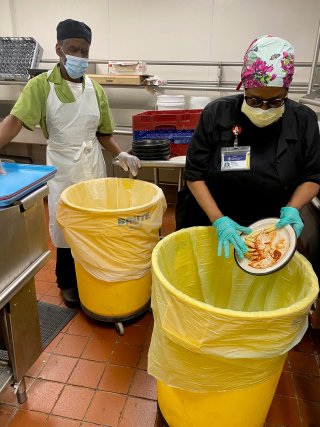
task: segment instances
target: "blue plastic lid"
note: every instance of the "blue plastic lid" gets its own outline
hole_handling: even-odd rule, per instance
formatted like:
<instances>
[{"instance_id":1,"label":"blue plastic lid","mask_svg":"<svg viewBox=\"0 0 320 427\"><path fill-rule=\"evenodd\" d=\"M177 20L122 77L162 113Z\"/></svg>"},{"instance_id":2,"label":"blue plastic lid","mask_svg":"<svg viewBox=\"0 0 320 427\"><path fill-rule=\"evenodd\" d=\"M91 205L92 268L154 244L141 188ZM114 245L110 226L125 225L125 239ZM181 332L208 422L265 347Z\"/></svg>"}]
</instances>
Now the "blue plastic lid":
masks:
<instances>
[{"instance_id":1,"label":"blue plastic lid","mask_svg":"<svg viewBox=\"0 0 320 427\"><path fill-rule=\"evenodd\" d=\"M6 175L0 175L0 207L8 206L9 205L25 196L55 176L57 170L54 166L26 164L10 163L3 162L2 165L6 172Z\"/></svg>"}]
</instances>

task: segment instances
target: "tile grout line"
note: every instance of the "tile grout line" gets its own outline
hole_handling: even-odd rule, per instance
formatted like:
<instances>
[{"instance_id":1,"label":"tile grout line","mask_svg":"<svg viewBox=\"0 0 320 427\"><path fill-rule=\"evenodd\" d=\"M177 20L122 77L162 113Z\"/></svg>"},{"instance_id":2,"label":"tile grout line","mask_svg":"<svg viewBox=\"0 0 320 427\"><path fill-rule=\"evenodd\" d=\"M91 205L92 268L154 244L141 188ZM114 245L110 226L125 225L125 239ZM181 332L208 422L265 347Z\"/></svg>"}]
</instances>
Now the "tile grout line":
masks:
<instances>
[{"instance_id":1,"label":"tile grout line","mask_svg":"<svg viewBox=\"0 0 320 427\"><path fill-rule=\"evenodd\" d=\"M294 379L294 377L291 364L289 352L288 353L287 357L288 361L289 371L290 376L293 386L294 393L294 397L292 397L296 402L297 403L299 418L300 427L302 427L302 417L298 400L296 387ZM272 403L271 404L272 406ZM271 409L271 406L270 407Z\"/></svg>"},{"instance_id":2,"label":"tile grout line","mask_svg":"<svg viewBox=\"0 0 320 427\"><path fill-rule=\"evenodd\" d=\"M104 391L99 389L99 386L101 382L102 378L107 367L110 363L110 359L113 353L116 342L116 341L117 336L113 341L112 348L107 360L106 360L104 369L103 370L101 376L95 389L91 399L89 404L85 412L82 420L81 421L81 426L84 422L88 422L90 421L86 421L86 416L89 409L98 391ZM86 345L81 354L82 355L85 350L85 349L89 343L94 337L90 336L92 337L89 337L89 340ZM81 359L84 360L90 360L88 359Z\"/></svg>"},{"instance_id":3,"label":"tile grout line","mask_svg":"<svg viewBox=\"0 0 320 427\"><path fill-rule=\"evenodd\" d=\"M46 414L55 416L52 412L67 385L73 385L68 383L69 380L80 360L95 361L90 359L82 359L81 356L88 344L94 337L92 336L87 336L88 340L86 345L79 356L62 355L60 354L54 353L55 348L59 345L63 337L63 335L54 348L50 352L46 352L49 356L45 363L35 377L27 377L33 379L33 382L30 386L37 380L42 381L63 384L63 386L54 403L50 412L37 411L26 409L26 411L34 412L38 412ZM75 365L65 382L56 380L39 377L44 368L52 356L60 356L77 359L76 365ZM126 397L119 419L119 423L122 420L125 406L129 397L133 397L140 398L147 401L153 401L155 400L144 397L130 395L130 390L132 386L132 381L136 372L139 368L138 366L142 357L144 345L140 345L140 355L135 367L133 367L133 373L129 388L127 393L119 393L111 390L110 393ZM82 420L79 422L86 422L85 417L90 406L95 396L97 391L106 391L99 388L103 375L107 367L111 364L110 360L115 349L115 345L121 343L119 335L113 341L112 349L106 362L104 362L105 365L99 381L96 387L78 386L95 391ZM16 410L12 419L20 409L19 406L15 406ZM145 329L150 330L153 326L149 326ZM129 367L125 365L116 365L115 366ZM62 334L67 334L69 328ZM68 417L64 417L62 418L73 419ZM71 322L76 318L72 318L70 322ZM132 345L128 343L124 343L127 345Z\"/></svg>"},{"instance_id":4,"label":"tile grout line","mask_svg":"<svg viewBox=\"0 0 320 427\"><path fill-rule=\"evenodd\" d=\"M119 426L124 414L126 404L128 400L129 393L133 378L134 378L136 368L135 366L133 373L131 382L129 386L128 391L125 395L126 397L124 401L124 403L118 419L117 426ZM119 344L121 343L120 338L119 334L114 341L114 347L118 342ZM140 357L136 365L137 366L140 360L142 352L142 350L141 349ZM110 359L111 359L111 357L113 353L113 350L110 355ZM109 361L108 365L110 365L110 360ZM121 366L120 364L119 366Z\"/></svg>"},{"instance_id":5,"label":"tile grout line","mask_svg":"<svg viewBox=\"0 0 320 427\"><path fill-rule=\"evenodd\" d=\"M131 381L124 404L123 409L121 412L118 422L117 427L119 427L124 415L124 410L129 397L133 397L140 398L142 397L136 396L134 396L130 395L130 390L132 386L132 381ZM136 371L137 371L138 367L139 364L142 357L143 349L144 346L142 344L142 348L139 359L134 369L132 380L134 379ZM154 400L150 399L143 398L143 399L148 401L152 401ZM149 329L151 329L151 327L146 328ZM152 327L153 329L153 326Z\"/></svg>"},{"instance_id":6,"label":"tile grout line","mask_svg":"<svg viewBox=\"0 0 320 427\"><path fill-rule=\"evenodd\" d=\"M45 366L52 356L56 356L57 355L54 351L61 341L63 337L61 337L59 341L56 345L55 348L53 348L51 352L48 352L50 355L47 360L46 363L41 369L37 375L36 380L52 382L56 383L63 384L63 386L56 399L49 413L47 413L48 415L45 422L44 426L51 415L56 417L56 415L52 413L58 401L66 387L68 381L78 362L75 365L65 382L55 381L57 380L46 379L39 377L41 373ZM71 325L72 321L76 318L78 314L72 318L68 324L70 323L69 328ZM62 333L64 337L65 334L60 331L59 334ZM79 357L73 357L74 358L79 360ZM35 412L43 412L41 411L32 411ZM62 417L64 418L71 419L67 417L66 417ZM64 356L66 357L70 357L72 356ZM54 338L55 339L58 335Z\"/></svg>"}]
</instances>

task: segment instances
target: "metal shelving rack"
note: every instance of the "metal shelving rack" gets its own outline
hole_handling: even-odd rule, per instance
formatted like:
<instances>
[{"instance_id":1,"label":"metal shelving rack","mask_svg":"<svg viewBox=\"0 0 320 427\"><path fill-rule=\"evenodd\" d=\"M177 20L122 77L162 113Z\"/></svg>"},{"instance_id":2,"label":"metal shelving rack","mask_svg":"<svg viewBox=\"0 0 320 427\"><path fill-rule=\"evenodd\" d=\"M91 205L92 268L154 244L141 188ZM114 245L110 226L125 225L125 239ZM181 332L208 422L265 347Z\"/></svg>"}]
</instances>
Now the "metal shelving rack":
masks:
<instances>
[{"instance_id":1,"label":"metal shelving rack","mask_svg":"<svg viewBox=\"0 0 320 427\"><path fill-rule=\"evenodd\" d=\"M164 66L201 67L212 67L216 68L216 79L208 81L200 80L177 80L167 79L166 84L158 86L136 85L102 85L111 88L143 89L152 88L159 92L170 90L202 91L225 92L235 92L235 89L239 82L239 80L235 81L226 80L224 71L228 68L239 67L239 79L240 77L240 72L243 62L200 61L165 61L161 60L131 59L133 61L142 61L151 66L155 66L159 67ZM128 59L124 60L116 59L89 59L89 65L91 68L90 73L97 74L96 69L97 65L106 65L111 61L127 61ZM307 82L294 82L290 87L290 92L303 94L306 93L307 86ZM307 68L312 66L310 62L296 62L295 67ZM39 62L46 65L57 63L57 59L48 59L44 58ZM0 84L19 84L16 82L0 82Z\"/></svg>"},{"instance_id":2,"label":"metal shelving rack","mask_svg":"<svg viewBox=\"0 0 320 427\"><path fill-rule=\"evenodd\" d=\"M320 42L320 21L319 23L319 27L315 46L313 62L311 67L310 78L308 87L308 91L306 95L300 98L299 102L303 104L307 104L316 106L320 106L320 64L319 60Z\"/></svg>"},{"instance_id":3,"label":"metal shelving rack","mask_svg":"<svg viewBox=\"0 0 320 427\"><path fill-rule=\"evenodd\" d=\"M158 92L174 90L220 92L234 92L239 81L225 80L224 71L230 67L238 67L240 77L240 70L243 64L242 62L198 61L172 61L150 60L143 60L147 65L156 66L171 66L194 67L212 67L216 68L216 79L208 81L200 80L177 80L167 79L166 84L157 86L151 85L102 85L111 88L140 89L146 89L151 88ZM305 82L294 82L290 87L290 93L303 94L309 89L309 85ZM89 59L90 73L96 74L96 69L97 65L109 64L110 59ZM311 74L316 67L312 67L312 63L308 62L296 62L294 67L311 68ZM27 82L13 81L0 81L0 85L17 85L22 88ZM49 68L51 68L51 64L56 64L58 59L47 59L43 58L40 62L45 68L50 64ZM319 39L318 44L319 47Z\"/></svg>"}]
</instances>

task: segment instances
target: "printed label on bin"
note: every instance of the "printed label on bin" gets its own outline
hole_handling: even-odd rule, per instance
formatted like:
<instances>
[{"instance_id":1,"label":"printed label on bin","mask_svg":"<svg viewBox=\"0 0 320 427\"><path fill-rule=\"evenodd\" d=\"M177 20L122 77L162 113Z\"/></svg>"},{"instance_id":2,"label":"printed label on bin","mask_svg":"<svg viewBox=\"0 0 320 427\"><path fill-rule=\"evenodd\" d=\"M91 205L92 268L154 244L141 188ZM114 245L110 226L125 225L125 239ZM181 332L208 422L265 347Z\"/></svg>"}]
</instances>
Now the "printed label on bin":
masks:
<instances>
[{"instance_id":1,"label":"printed label on bin","mask_svg":"<svg viewBox=\"0 0 320 427\"><path fill-rule=\"evenodd\" d=\"M142 222L146 220L150 219L150 212L146 212L146 213L139 215L132 216L128 217L118 217L118 225L122 225L135 224Z\"/></svg>"}]
</instances>

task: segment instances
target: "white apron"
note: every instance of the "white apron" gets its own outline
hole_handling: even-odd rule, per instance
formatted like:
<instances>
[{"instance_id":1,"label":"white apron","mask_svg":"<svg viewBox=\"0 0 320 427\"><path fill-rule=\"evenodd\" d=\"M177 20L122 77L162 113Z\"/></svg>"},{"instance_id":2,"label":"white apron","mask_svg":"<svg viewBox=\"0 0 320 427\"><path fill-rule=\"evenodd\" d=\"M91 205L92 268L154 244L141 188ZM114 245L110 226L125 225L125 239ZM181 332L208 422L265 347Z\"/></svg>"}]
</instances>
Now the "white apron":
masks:
<instances>
[{"instance_id":1,"label":"white apron","mask_svg":"<svg viewBox=\"0 0 320 427\"><path fill-rule=\"evenodd\" d=\"M69 247L64 238L62 231L56 221L56 208L61 192L69 186L80 181L96 178L106 177L106 168L100 144L96 137L100 116L99 108L93 84L89 78L85 75L85 87L80 97L71 103L62 103L56 95L54 84L50 82L50 90L47 101L46 110L46 123L49 136L47 151L47 164L57 167L57 174L52 180L48 181L49 191L48 201L49 213L49 230L52 242L56 247L63 248Z\"/></svg>"}]
</instances>

